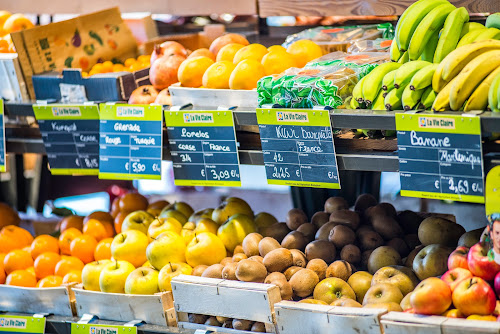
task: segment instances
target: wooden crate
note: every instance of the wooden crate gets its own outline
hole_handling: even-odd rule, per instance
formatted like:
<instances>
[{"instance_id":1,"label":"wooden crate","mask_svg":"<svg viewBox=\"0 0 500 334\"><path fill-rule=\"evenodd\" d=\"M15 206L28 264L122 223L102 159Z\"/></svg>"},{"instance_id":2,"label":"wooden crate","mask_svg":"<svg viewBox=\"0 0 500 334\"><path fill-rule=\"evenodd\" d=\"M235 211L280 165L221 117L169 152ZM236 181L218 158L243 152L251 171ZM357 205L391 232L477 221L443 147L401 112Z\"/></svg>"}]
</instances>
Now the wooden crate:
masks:
<instances>
[{"instance_id":1,"label":"wooden crate","mask_svg":"<svg viewBox=\"0 0 500 334\"><path fill-rule=\"evenodd\" d=\"M274 305L275 309L279 334L301 334L306 333L325 334L329 333L356 334L381 334L380 316L388 312L384 309L376 309L341 307L334 307L327 305L321 305L300 303L287 301L283 301Z\"/></svg>"},{"instance_id":2,"label":"wooden crate","mask_svg":"<svg viewBox=\"0 0 500 334\"><path fill-rule=\"evenodd\" d=\"M269 284L251 283L193 276L182 275L172 279L172 284L175 309L179 328L210 330L223 333L253 333L251 332L218 327L207 326L188 322L188 313L200 314L263 322L266 326L266 333L277 333L275 317L274 304L281 300L280 290L277 286Z\"/></svg>"},{"instance_id":3,"label":"wooden crate","mask_svg":"<svg viewBox=\"0 0 500 334\"><path fill-rule=\"evenodd\" d=\"M99 319L126 322L133 320L142 320L149 324L165 326L176 326L175 313L173 307L172 292L165 292L152 295L136 295L112 293L107 293L85 290L80 285L72 289L76 302L77 315L80 317L84 314L91 314L97 316Z\"/></svg>"},{"instance_id":4,"label":"wooden crate","mask_svg":"<svg viewBox=\"0 0 500 334\"><path fill-rule=\"evenodd\" d=\"M169 89L172 99L172 105L177 106L182 106L187 104L191 104L195 107L209 107L216 108L220 106L228 107L251 108L258 108L257 90L240 90L222 89L192 88L180 87L179 84L173 84Z\"/></svg>"},{"instance_id":5,"label":"wooden crate","mask_svg":"<svg viewBox=\"0 0 500 334\"><path fill-rule=\"evenodd\" d=\"M4 285L0 285L0 311L23 313L29 314L46 313L63 316L70 317L74 316L73 310L71 303L70 291L69 287L39 288L30 288Z\"/></svg>"},{"instance_id":6,"label":"wooden crate","mask_svg":"<svg viewBox=\"0 0 500 334\"><path fill-rule=\"evenodd\" d=\"M442 334L466 334L470 333L481 334L487 334L500 333L500 322L481 321L475 320L455 319L449 318L441 325Z\"/></svg>"},{"instance_id":7,"label":"wooden crate","mask_svg":"<svg viewBox=\"0 0 500 334\"><path fill-rule=\"evenodd\" d=\"M398 312L390 312L381 318L382 327L385 334L441 334L442 332L441 326L449 318L438 316L428 316Z\"/></svg>"}]
</instances>

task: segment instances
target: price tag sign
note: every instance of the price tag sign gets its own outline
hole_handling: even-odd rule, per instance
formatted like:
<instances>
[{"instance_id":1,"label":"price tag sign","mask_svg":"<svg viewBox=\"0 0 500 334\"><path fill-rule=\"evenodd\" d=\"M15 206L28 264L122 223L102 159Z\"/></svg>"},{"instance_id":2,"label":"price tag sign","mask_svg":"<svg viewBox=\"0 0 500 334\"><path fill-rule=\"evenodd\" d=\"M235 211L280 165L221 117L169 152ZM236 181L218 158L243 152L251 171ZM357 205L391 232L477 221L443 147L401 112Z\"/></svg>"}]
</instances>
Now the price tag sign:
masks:
<instances>
[{"instance_id":1,"label":"price tag sign","mask_svg":"<svg viewBox=\"0 0 500 334\"><path fill-rule=\"evenodd\" d=\"M269 109L257 109L257 117L268 184L336 189L340 189L340 184L330 119L328 111L315 110Z\"/></svg>"},{"instance_id":2,"label":"price tag sign","mask_svg":"<svg viewBox=\"0 0 500 334\"><path fill-rule=\"evenodd\" d=\"M0 132L1 130L0 136L1 134L0 143L0 172L5 172L6 170L6 165L5 134L5 129L4 122L5 124L4 111L4 103L3 99L0 99Z\"/></svg>"},{"instance_id":3,"label":"price tag sign","mask_svg":"<svg viewBox=\"0 0 500 334\"><path fill-rule=\"evenodd\" d=\"M45 331L46 318L42 317L21 316L7 315L0 315L0 333L22 333L39 334L43 334Z\"/></svg>"},{"instance_id":4,"label":"price tag sign","mask_svg":"<svg viewBox=\"0 0 500 334\"><path fill-rule=\"evenodd\" d=\"M137 326L125 326L101 324L85 324L71 323L71 334L137 334Z\"/></svg>"},{"instance_id":5,"label":"price tag sign","mask_svg":"<svg viewBox=\"0 0 500 334\"><path fill-rule=\"evenodd\" d=\"M396 120L401 187L401 195L405 196L478 203L484 203L483 161L482 156L480 118L476 116L449 115L409 114L397 113Z\"/></svg>"},{"instance_id":6,"label":"price tag sign","mask_svg":"<svg viewBox=\"0 0 500 334\"><path fill-rule=\"evenodd\" d=\"M97 175L99 168L99 114L97 105L34 105L33 110L39 126L50 166L51 173L55 175L71 175L75 174L90 175Z\"/></svg>"},{"instance_id":7,"label":"price tag sign","mask_svg":"<svg viewBox=\"0 0 500 334\"><path fill-rule=\"evenodd\" d=\"M486 180L485 205L485 209L487 217L491 220L490 222L496 221L500 221L500 166L496 166L491 169L487 175Z\"/></svg>"},{"instance_id":8,"label":"price tag sign","mask_svg":"<svg viewBox=\"0 0 500 334\"><path fill-rule=\"evenodd\" d=\"M175 184L179 186L230 186L237 187L241 186L239 162L233 115L231 110L223 111L165 111L165 119L174 172Z\"/></svg>"},{"instance_id":9,"label":"price tag sign","mask_svg":"<svg viewBox=\"0 0 500 334\"><path fill-rule=\"evenodd\" d=\"M162 142L162 106L157 105L100 104L100 108L99 175L99 179L121 179L125 180L144 179L161 180Z\"/></svg>"}]
</instances>

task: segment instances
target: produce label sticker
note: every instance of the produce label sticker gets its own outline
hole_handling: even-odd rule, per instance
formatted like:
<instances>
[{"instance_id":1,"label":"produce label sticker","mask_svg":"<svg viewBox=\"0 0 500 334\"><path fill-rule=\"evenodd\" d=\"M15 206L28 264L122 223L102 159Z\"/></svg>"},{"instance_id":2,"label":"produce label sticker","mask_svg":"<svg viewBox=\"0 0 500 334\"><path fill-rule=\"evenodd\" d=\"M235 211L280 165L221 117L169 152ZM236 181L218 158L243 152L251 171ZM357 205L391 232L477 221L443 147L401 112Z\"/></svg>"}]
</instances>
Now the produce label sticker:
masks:
<instances>
[{"instance_id":1,"label":"produce label sticker","mask_svg":"<svg viewBox=\"0 0 500 334\"><path fill-rule=\"evenodd\" d=\"M476 116L452 115L413 114L397 113L396 117L401 195L405 196L478 203L484 203L483 160L481 138L480 118Z\"/></svg>"},{"instance_id":2,"label":"produce label sticker","mask_svg":"<svg viewBox=\"0 0 500 334\"><path fill-rule=\"evenodd\" d=\"M146 179L161 180L162 144L162 106L157 105L100 104L99 170L99 179L118 179L127 180Z\"/></svg>"},{"instance_id":3,"label":"produce label sticker","mask_svg":"<svg viewBox=\"0 0 500 334\"><path fill-rule=\"evenodd\" d=\"M222 186L241 187L239 159L235 132L233 115L231 109L223 111L165 111L165 120L167 128L168 139L174 171L175 185L182 186Z\"/></svg>"},{"instance_id":4,"label":"produce label sticker","mask_svg":"<svg viewBox=\"0 0 500 334\"><path fill-rule=\"evenodd\" d=\"M257 117L268 184L336 189L340 189L340 183L330 120L328 111L321 110L265 109L257 109Z\"/></svg>"},{"instance_id":5,"label":"produce label sticker","mask_svg":"<svg viewBox=\"0 0 500 334\"><path fill-rule=\"evenodd\" d=\"M71 334L137 334L137 326L125 326L101 324L85 324L71 323Z\"/></svg>"},{"instance_id":6,"label":"produce label sticker","mask_svg":"<svg viewBox=\"0 0 500 334\"><path fill-rule=\"evenodd\" d=\"M45 331L46 318L42 317L20 316L8 315L0 315L0 333L22 333L39 334L43 334Z\"/></svg>"},{"instance_id":7,"label":"produce label sticker","mask_svg":"<svg viewBox=\"0 0 500 334\"><path fill-rule=\"evenodd\" d=\"M5 140L5 128L4 124L5 120L4 115L4 103L3 99L0 99L0 129L1 133L0 148L0 172L5 172L6 170L6 152L5 147L6 149Z\"/></svg>"},{"instance_id":8,"label":"produce label sticker","mask_svg":"<svg viewBox=\"0 0 500 334\"><path fill-rule=\"evenodd\" d=\"M97 175L99 170L99 113L97 105L34 105L33 110L39 126L45 148L49 162L50 170L53 175L73 175L77 174L86 175Z\"/></svg>"}]
</instances>

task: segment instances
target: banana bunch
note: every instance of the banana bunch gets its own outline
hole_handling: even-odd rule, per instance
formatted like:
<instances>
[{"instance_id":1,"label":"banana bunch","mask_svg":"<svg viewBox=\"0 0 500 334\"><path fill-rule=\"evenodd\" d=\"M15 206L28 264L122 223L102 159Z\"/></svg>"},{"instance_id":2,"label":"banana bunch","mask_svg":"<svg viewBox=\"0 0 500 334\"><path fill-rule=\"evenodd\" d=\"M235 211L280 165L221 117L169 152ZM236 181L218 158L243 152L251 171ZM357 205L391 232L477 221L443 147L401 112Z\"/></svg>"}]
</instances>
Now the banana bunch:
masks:
<instances>
[{"instance_id":1,"label":"banana bunch","mask_svg":"<svg viewBox=\"0 0 500 334\"><path fill-rule=\"evenodd\" d=\"M432 85L433 89L437 94L432 107L433 111L456 110L485 110L489 104L492 110L498 110L498 104L494 88L500 79L497 79L500 73L500 40L489 39L487 40L482 40L460 47L449 53L435 69L432 78Z\"/></svg>"},{"instance_id":2,"label":"banana bunch","mask_svg":"<svg viewBox=\"0 0 500 334\"><path fill-rule=\"evenodd\" d=\"M489 77L494 77L491 81L490 86L488 90L488 104L490 109L495 112L500 112L500 75L497 71L493 71Z\"/></svg>"}]
</instances>

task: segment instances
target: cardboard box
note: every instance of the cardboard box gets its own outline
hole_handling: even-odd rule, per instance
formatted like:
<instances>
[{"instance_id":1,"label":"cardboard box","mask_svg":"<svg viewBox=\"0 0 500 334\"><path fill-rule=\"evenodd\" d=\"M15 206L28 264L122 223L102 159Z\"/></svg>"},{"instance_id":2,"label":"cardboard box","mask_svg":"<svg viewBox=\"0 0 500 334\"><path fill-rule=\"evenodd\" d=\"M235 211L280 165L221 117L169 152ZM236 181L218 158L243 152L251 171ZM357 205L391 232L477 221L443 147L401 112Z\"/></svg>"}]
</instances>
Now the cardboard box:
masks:
<instances>
[{"instance_id":1,"label":"cardboard box","mask_svg":"<svg viewBox=\"0 0 500 334\"><path fill-rule=\"evenodd\" d=\"M0 54L0 78L3 78L0 82L0 99L3 99L8 102L25 102L29 101L29 96L23 74L19 62L17 53L7 53L5 54Z\"/></svg>"}]
</instances>

